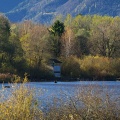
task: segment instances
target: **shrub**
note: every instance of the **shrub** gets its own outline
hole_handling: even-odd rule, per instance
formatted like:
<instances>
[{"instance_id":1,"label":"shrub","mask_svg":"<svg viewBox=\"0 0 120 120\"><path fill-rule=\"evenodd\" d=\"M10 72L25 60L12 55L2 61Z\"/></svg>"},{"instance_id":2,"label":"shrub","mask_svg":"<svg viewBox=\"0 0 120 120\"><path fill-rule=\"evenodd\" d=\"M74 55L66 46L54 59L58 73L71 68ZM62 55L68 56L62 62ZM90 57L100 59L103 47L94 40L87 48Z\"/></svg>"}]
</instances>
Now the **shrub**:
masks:
<instances>
[{"instance_id":1,"label":"shrub","mask_svg":"<svg viewBox=\"0 0 120 120\"><path fill-rule=\"evenodd\" d=\"M8 73L0 73L0 83L6 82L10 82L13 76L12 74Z\"/></svg>"},{"instance_id":2,"label":"shrub","mask_svg":"<svg viewBox=\"0 0 120 120\"><path fill-rule=\"evenodd\" d=\"M120 58L116 58L118 59L111 59L110 64L110 71L112 75L113 76L120 77Z\"/></svg>"},{"instance_id":3,"label":"shrub","mask_svg":"<svg viewBox=\"0 0 120 120\"><path fill-rule=\"evenodd\" d=\"M0 72L5 73L9 73L9 72L13 73L17 72L16 71L13 66L8 63L1 63L0 70Z\"/></svg>"},{"instance_id":4,"label":"shrub","mask_svg":"<svg viewBox=\"0 0 120 120\"><path fill-rule=\"evenodd\" d=\"M65 76L70 77L68 78L72 77L79 78L79 77L84 78L88 78L94 80L102 80L113 79L117 77L119 78L120 76L120 60L119 58L115 59L99 56L85 56L84 58L80 59L74 56L70 56L72 57L69 57L61 60L63 61L62 66L62 75Z\"/></svg>"},{"instance_id":5,"label":"shrub","mask_svg":"<svg viewBox=\"0 0 120 120\"><path fill-rule=\"evenodd\" d=\"M80 77L80 72L81 74L80 68L79 59L74 56L71 56L67 58L62 60L63 61L62 66L62 75L70 78L75 78Z\"/></svg>"},{"instance_id":6,"label":"shrub","mask_svg":"<svg viewBox=\"0 0 120 120\"><path fill-rule=\"evenodd\" d=\"M93 80L98 79L102 79L108 76L112 76L110 74L110 70L109 66L110 64L110 60L106 57L92 56L88 56L84 57L84 58L80 60L80 67L84 77L87 77L95 79Z\"/></svg>"}]
</instances>

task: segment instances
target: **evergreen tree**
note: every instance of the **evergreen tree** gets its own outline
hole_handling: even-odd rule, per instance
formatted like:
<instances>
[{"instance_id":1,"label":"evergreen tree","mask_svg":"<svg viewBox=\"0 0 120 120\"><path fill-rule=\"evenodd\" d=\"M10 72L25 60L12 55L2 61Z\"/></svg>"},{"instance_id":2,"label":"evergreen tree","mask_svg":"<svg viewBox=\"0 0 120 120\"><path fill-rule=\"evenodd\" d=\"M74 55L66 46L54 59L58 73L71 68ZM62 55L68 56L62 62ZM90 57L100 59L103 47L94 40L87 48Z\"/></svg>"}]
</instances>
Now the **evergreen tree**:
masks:
<instances>
[{"instance_id":1,"label":"evergreen tree","mask_svg":"<svg viewBox=\"0 0 120 120\"><path fill-rule=\"evenodd\" d=\"M52 26L50 29L49 27L50 37L49 39L50 49L53 53L55 57L59 57L61 52L61 37L65 30L65 28L64 23L63 23L58 20L56 20Z\"/></svg>"}]
</instances>

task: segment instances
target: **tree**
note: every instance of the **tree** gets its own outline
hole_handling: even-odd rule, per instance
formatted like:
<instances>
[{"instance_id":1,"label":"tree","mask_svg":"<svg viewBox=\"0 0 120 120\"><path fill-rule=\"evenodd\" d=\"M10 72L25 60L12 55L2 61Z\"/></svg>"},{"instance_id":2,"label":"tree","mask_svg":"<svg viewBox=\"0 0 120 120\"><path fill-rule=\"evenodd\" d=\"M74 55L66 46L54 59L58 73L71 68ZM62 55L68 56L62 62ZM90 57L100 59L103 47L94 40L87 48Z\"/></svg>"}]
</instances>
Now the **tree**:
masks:
<instances>
[{"instance_id":1,"label":"tree","mask_svg":"<svg viewBox=\"0 0 120 120\"><path fill-rule=\"evenodd\" d=\"M9 21L4 15L0 14L0 51L1 63L4 61L7 56L8 52L9 54L10 48L9 38L10 34L10 25Z\"/></svg>"},{"instance_id":2,"label":"tree","mask_svg":"<svg viewBox=\"0 0 120 120\"><path fill-rule=\"evenodd\" d=\"M77 55L79 58L81 55L85 55L88 54L88 49L87 44L89 35L90 27L90 23L91 17L89 16L83 16L79 15L74 18L70 17L72 16L68 14L64 22L65 22L66 27L65 32L63 36L63 45L62 43L63 48L62 49L64 54L67 54L64 56Z\"/></svg>"},{"instance_id":3,"label":"tree","mask_svg":"<svg viewBox=\"0 0 120 120\"><path fill-rule=\"evenodd\" d=\"M78 57L82 57L82 56L90 54L89 53L88 40L88 38L87 37L80 35L82 36L78 36L75 38L75 42L74 49L75 53Z\"/></svg>"},{"instance_id":4,"label":"tree","mask_svg":"<svg viewBox=\"0 0 120 120\"><path fill-rule=\"evenodd\" d=\"M5 15L0 14L0 39L1 41L6 40L8 40L10 33L10 23L8 19L6 18L8 17L3 16Z\"/></svg>"},{"instance_id":5,"label":"tree","mask_svg":"<svg viewBox=\"0 0 120 120\"><path fill-rule=\"evenodd\" d=\"M91 52L94 54L99 54L103 56L109 57L113 57L117 51L118 51L120 47L119 48L120 42L120 19L116 18L114 18L106 16L103 17L99 16L94 16L93 18L93 22L91 26L91 40L90 38L91 46Z\"/></svg>"},{"instance_id":6,"label":"tree","mask_svg":"<svg viewBox=\"0 0 120 120\"><path fill-rule=\"evenodd\" d=\"M32 77L39 77L43 75L42 72L46 70L44 69L46 66L46 62L49 56L48 57L47 49L47 45L46 47L47 42L47 38L48 34L47 27L43 25L37 24L35 24L30 21L26 21L18 25L20 37L20 41L22 48L24 52L24 57L27 62L28 70L28 71Z\"/></svg>"},{"instance_id":7,"label":"tree","mask_svg":"<svg viewBox=\"0 0 120 120\"><path fill-rule=\"evenodd\" d=\"M64 21L65 27L69 27L70 28L72 24L73 19L71 15L69 14L68 13Z\"/></svg>"},{"instance_id":8,"label":"tree","mask_svg":"<svg viewBox=\"0 0 120 120\"><path fill-rule=\"evenodd\" d=\"M20 33L20 40L22 47L24 51L24 56L28 62L29 66L40 67L41 62L42 58L40 57L42 57L42 53L43 49L45 51L46 40L45 39L47 33L46 31L46 27L42 25L37 24L33 24L33 23L29 21L25 21L25 22L19 25L19 28L21 32Z\"/></svg>"},{"instance_id":9,"label":"tree","mask_svg":"<svg viewBox=\"0 0 120 120\"><path fill-rule=\"evenodd\" d=\"M63 56L68 57L71 55L73 55L74 51L73 48L74 44L74 40L75 36L72 28L72 21L73 19L71 15L69 14L68 14L65 19L64 22L65 27L65 31L62 37L62 46L61 44L62 48L61 46L61 52Z\"/></svg>"},{"instance_id":10,"label":"tree","mask_svg":"<svg viewBox=\"0 0 120 120\"><path fill-rule=\"evenodd\" d=\"M49 40L50 48L50 49L53 53L55 57L59 57L61 52L61 37L65 30L64 25L64 23L63 23L58 20L56 21L55 22L51 27L51 28L48 29L48 30L50 34Z\"/></svg>"},{"instance_id":11,"label":"tree","mask_svg":"<svg viewBox=\"0 0 120 120\"><path fill-rule=\"evenodd\" d=\"M26 61L23 55L24 55L24 51L23 50L20 42L19 31L17 24L11 24L11 33L9 39L10 45L11 43L10 48L11 48L10 53L12 54L9 54L9 59L10 63L15 69L18 74L24 74L25 73L26 65Z\"/></svg>"},{"instance_id":12,"label":"tree","mask_svg":"<svg viewBox=\"0 0 120 120\"><path fill-rule=\"evenodd\" d=\"M49 30L53 35L54 33L54 36L58 36L61 37L61 36L64 32L64 23L63 23L58 20L57 19Z\"/></svg>"},{"instance_id":13,"label":"tree","mask_svg":"<svg viewBox=\"0 0 120 120\"><path fill-rule=\"evenodd\" d=\"M61 47L62 45L61 51L63 56L68 57L74 54L74 52L75 48L74 50L75 42L75 36L71 28L70 27L66 27L66 29L63 36L62 37L62 43Z\"/></svg>"}]
</instances>

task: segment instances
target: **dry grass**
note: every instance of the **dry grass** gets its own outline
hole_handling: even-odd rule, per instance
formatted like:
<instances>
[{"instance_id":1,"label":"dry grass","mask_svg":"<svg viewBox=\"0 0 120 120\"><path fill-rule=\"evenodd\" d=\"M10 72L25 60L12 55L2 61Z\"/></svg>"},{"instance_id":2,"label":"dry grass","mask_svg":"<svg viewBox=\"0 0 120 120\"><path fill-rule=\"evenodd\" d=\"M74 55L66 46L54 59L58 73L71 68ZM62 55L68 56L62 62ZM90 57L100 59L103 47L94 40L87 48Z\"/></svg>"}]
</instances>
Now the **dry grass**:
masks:
<instances>
[{"instance_id":1,"label":"dry grass","mask_svg":"<svg viewBox=\"0 0 120 120\"><path fill-rule=\"evenodd\" d=\"M120 120L120 95L116 95L118 96L113 98L114 95L108 91L103 91L103 86L95 86L91 85L90 87L86 86L79 88L78 93L77 92L75 96L70 96L66 93L62 91L62 96L58 98L54 96L53 103L54 104L49 104L48 109L49 107L48 111L44 112L41 111L39 106L39 101L37 102L34 98L34 90L25 86L24 84L21 84L15 88L14 89L11 95L6 101L0 102L0 120ZM1 97L0 96L0 101L3 97L5 96Z\"/></svg>"},{"instance_id":2,"label":"dry grass","mask_svg":"<svg viewBox=\"0 0 120 120\"><path fill-rule=\"evenodd\" d=\"M18 86L17 84L15 85L13 90L10 91L13 92L9 96L7 100L6 99L4 95L1 98L0 96L1 101L3 102L0 103L0 120L41 120L43 115L41 110L39 110L37 104L38 106L36 99L35 101L33 92L34 90L27 87L23 84L22 84ZM4 101L1 100L6 100Z\"/></svg>"},{"instance_id":3,"label":"dry grass","mask_svg":"<svg viewBox=\"0 0 120 120\"><path fill-rule=\"evenodd\" d=\"M5 82L8 81L6 82L10 81L13 76L12 74L8 73L0 73L0 83L4 82L3 81Z\"/></svg>"},{"instance_id":4,"label":"dry grass","mask_svg":"<svg viewBox=\"0 0 120 120\"><path fill-rule=\"evenodd\" d=\"M108 93L104 91L102 91L102 88L98 86L90 86L88 87L82 87L79 91L77 95L73 97L66 95L68 94L63 94L65 95L64 98L58 99L55 98L55 104L50 107L51 108L49 112L47 113L46 118L48 120L120 120L120 96L117 96L117 98L112 99L113 95L112 93ZM63 99L65 100L66 98L66 101L63 101ZM61 101L61 106L60 104Z\"/></svg>"}]
</instances>

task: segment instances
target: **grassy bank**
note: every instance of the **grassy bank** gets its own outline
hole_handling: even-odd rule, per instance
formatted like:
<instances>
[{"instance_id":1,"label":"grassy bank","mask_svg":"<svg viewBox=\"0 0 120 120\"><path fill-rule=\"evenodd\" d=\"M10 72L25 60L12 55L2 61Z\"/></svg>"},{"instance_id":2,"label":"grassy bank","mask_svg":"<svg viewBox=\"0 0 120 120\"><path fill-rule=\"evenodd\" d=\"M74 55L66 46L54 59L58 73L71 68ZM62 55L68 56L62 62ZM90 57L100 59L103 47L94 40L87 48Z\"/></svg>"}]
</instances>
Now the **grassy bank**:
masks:
<instances>
[{"instance_id":1,"label":"grassy bank","mask_svg":"<svg viewBox=\"0 0 120 120\"><path fill-rule=\"evenodd\" d=\"M116 96L116 98L112 98L112 93L103 91L103 90L100 86L96 86L82 87L78 89L78 91L74 97L67 94L63 91L62 93L62 97L57 98L54 95L53 104L47 104L47 111L41 111L40 106L42 101L38 101L35 97L35 90L25 86L26 85L22 84L18 87L16 83L14 89L10 88L12 89L12 93L8 99L6 99L6 96L1 93L0 98L0 120L119 120L120 118L120 95Z\"/></svg>"}]
</instances>

